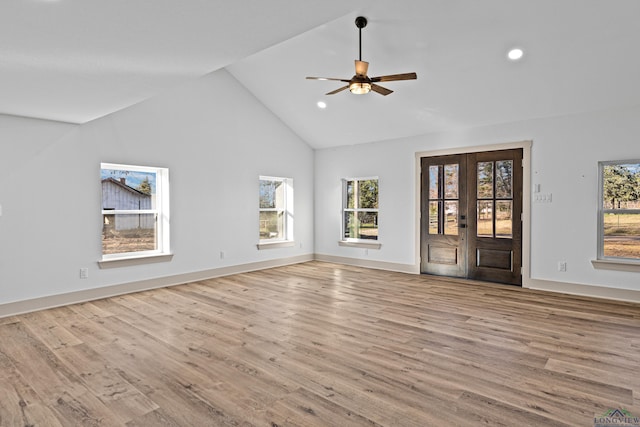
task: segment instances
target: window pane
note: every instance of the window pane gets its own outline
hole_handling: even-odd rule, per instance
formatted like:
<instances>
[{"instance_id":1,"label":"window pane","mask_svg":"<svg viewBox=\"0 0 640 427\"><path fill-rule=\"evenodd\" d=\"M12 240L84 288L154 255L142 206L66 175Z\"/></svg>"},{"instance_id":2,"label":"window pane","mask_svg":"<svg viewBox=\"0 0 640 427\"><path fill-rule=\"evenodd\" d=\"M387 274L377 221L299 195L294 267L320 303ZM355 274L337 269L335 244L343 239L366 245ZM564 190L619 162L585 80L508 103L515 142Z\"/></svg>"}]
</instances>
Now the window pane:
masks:
<instances>
[{"instance_id":1,"label":"window pane","mask_svg":"<svg viewBox=\"0 0 640 427\"><path fill-rule=\"evenodd\" d=\"M362 239L374 239L374 240L378 238L378 212L358 212L359 232L357 238Z\"/></svg>"},{"instance_id":2,"label":"window pane","mask_svg":"<svg viewBox=\"0 0 640 427\"><path fill-rule=\"evenodd\" d=\"M496 198L512 198L512 187L513 165L513 160L506 160L502 161L496 161Z\"/></svg>"},{"instance_id":3,"label":"window pane","mask_svg":"<svg viewBox=\"0 0 640 427\"><path fill-rule=\"evenodd\" d=\"M449 165L445 165L444 169L445 191L445 199L458 199L459 164L451 164Z\"/></svg>"},{"instance_id":4,"label":"window pane","mask_svg":"<svg viewBox=\"0 0 640 427\"><path fill-rule=\"evenodd\" d=\"M344 239L350 238L354 238L353 239L357 238L357 224L355 212L351 211L345 211L343 219L344 221Z\"/></svg>"},{"instance_id":5,"label":"window pane","mask_svg":"<svg viewBox=\"0 0 640 427\"><path fill-rule=\"evenodd\" d=\"M271 239L284 239L284 215L282 211L260 211L260 239L264 240Z\"/></svg>"},{"instance_id":6,"label":"window pane","mask_svg":"<svg viewBox=\"0 0 640 427\"><path fill-rule=\"evenodd\" d=\"M605 213L603 218L604 228L604 256L611 257L636 258L640 258L640 213L621 214L611 213Z\"/></svg>"},{"instance_id":7,"label":"window pane","mask_svg":"<svg viewBox=\"0 0 640 427\"><path fill-rule=\"evenodd\" d=\"M496 201L496 238L513 238L512 232L513 233L512 229L513 225L512 216L512 210L513 208L512 201Z\"/></svg>"},{"instance_id":8,"label":"window pane","mask_svg":"<svg viewBox=\"0 0 640 427\"><path fill-rule=\"evenodd\" d=\"M640 164L613 164L613 165L603 165L603 209L640 209Z\"/></svg>"},{"instance_id":9,"label":"window pane","mask_svg":"<svg viewBox=\"0 0 640 427\"><path fill-rule=\"evenodd\" d=\"M273 209L284 206L284 188L283 181L279 180L265 180L261 179L260 182L259 207L269 209L269 208Z\"/></svg>"},{"instance_id":10,"label":"window pane","mask_svg":"<svg viewBox=\"0 0 640 427\"><path fill-rule=\"evenodd\" d=\"M493 197L493 162L478 162L477 167L477 199L487 199Z\"/></svg>"},{"instance_id":11,"label":"window pane","mask_svg":"<svg viewBox=\"0 0 640 427\"><path fill-rule=\"evenodd\" d=\"M429 199L438 199L440 194L439 191L439 171L442 166L435 165L429 167Z\"/></svg>"},{"instance_id":12,"label":"window pane","mask_svg":"<svg viewBox=\"0 0 640 427\"><path fill-rule=\"evenodd\" d=\"M358 181L359 185L358 191L359 195L359 204L358 208L363 209L378 209L378 179L373 179L371 180L366 180Z\"/></svg>"},{"instance_id":13,"label":"window pane","mask_svg":"<svg viewBox=\"0 0 640 427\"><path fill-rule=\"evenodd\" d=\"M103 254L111 254L157 250L156 226L155 214L103 214L103 227L102 240Z\"/></svg>"},{"instance_id":14,"label":"window pane","mask_svg":"<svg viewBox=\"0 0 640 427\"><path fill-rule=\"evenodd\" d=\"M355 200L354 195L355 185L354 187L355 182L353 181L346 181L346 190L347 204L346 208L350 209L354 209L355 207Z\"/></svg>"},{"instance_id":15,"label":"window pane","mask_svg":"<svg viewBox=\"0 0 640 427\"><path fill-rule=\"evenodd\" d=\"M482 237L493 237L493 201L478 201L477 208L477 236Z\"/></svg>"},{"instance_id":16,"label":"window pane","mask_svg":"<svg viewBox=\"0 0 640 427\"><path fill-rule=\"evenodd\" d=\"M436 201L429 201L429 229L428 233L435 235L439 234L438 220L439 216L440 207L442 202Z\"/></svg>"},{"instance_id":17,"label":"window pane","mask_svg":"<svg viewBox=\"0 0 640 427\"><path fill-rule=\"evenodd\" d=\"M132 210L155 209L156 179L156 173L126 170L101 169L102 195L102 202L103 210Z\"/></svg>"},{"instance_id":18,"label":"window pane","mask_svg":"<svg viewBox=\"0 0 640 427\"><path fill-rule=\"evenodd\" d=\"M640 163L634 162L621 162L612 164L600 164L600 170L602 186L601 192L602 198L600 206L603 228L599 230L602 244L600 249L605 257L631 258L636 260L640 260ZM608 212L601 212L604 208ZM618 210L627 210L620 212L615 212Z\"/></svg>"},{"instance_id":19,"label":"window pane","mask_svg":"<svg viewBox=\"0 0 640 427\"><path fill-rule=\"evenodd\" d=\"M444 231L446 235L458 235L458 201L445 201L445 222Z\"/></svg>"}]
</instances>

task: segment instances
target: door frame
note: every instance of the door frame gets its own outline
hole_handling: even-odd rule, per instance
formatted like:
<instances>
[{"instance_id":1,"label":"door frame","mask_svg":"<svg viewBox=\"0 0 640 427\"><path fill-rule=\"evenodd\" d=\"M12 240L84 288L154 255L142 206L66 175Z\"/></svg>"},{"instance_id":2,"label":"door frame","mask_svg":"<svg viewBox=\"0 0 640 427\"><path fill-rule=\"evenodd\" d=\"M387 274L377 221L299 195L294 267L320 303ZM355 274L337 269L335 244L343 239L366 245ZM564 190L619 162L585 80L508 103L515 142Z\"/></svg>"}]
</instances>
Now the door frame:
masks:
<instances>
[{"instance_id":1,"label":"door frame","mask_svg":"<svg viewBox=\"0 0 640 427\"><path fill-rule=\"evenodd\" d=\"M421 160L424 157L429 157L462 154L511 149L523 149L523 155L522 165L523 169L522 225L522 286L527 288L531 285L530 262L531 233L531 154L532 140L476 146L460 147L429 151L415 152L415 259L415 271L419 273L421 269L421 253L420 249L421 241Z\"/></svg>"}]
</instances>

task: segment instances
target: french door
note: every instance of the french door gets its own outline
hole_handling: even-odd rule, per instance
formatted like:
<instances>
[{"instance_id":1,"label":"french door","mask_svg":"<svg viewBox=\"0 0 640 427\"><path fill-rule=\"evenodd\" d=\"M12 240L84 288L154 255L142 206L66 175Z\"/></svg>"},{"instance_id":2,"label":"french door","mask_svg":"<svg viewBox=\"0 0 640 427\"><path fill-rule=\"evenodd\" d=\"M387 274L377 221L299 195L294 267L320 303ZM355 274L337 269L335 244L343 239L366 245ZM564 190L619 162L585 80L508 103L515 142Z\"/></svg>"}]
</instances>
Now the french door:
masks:
<instances>
[{"instance_id":1,"label":"french door","mask_svg":"<svg viewBox=\"0 0 640 427\"><path fill-rule=\"evenodd\" d=\"M521 285L522 247L522 149L514 149L422 158L421 201L421 272L426 273Z\"/></svg>"}]
</instances>

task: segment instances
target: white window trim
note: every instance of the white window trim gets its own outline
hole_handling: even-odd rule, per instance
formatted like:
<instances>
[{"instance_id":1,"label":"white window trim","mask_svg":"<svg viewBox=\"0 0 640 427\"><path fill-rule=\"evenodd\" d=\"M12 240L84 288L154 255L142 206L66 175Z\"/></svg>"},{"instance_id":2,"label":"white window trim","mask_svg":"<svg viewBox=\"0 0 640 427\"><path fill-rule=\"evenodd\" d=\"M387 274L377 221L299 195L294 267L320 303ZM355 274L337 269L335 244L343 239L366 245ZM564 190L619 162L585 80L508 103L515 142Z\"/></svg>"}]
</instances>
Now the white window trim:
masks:
<instances>
[{"instance_id":1,"label":"white window trim","mask_svg":"<svg viewBox=\"0 0 640 427\"><path fill-rule=\"evenodd\" d=\"M372 249L381 249L380 234L379 233L375 240L371 239L345 238L345 219L344 221L345 212L355 212L356 214L359 212L374 212L379 213L379 208L377 209L346 208L347 202L347 190L346 181L355 181L378 180L378 205L380 205L380 180L378 176L366 176L364 177L346 177L341 180L342 188L342 208L340 213L341 219L341 223L340 230L341 234L338 243L339 246ZM380 232L380 228L378 228L378 233Z\"/></svg>"},{"instance_id":2,"label":"white window trim","mask_svg":"<svg viewBox=\"0 0 640 427\"><path fill-rule=\"evenodd\" d=\"M283 248L288 247L292 247L295 245L294 234L294 201L293 197L294 193L293 184L293 179L284 177L267 176L261 175L258 181L265 180L281 181L284 185L284 205L283 209L284 221L284 237L280 239L260 239L256 246L258 250ZM260 208L259 206L258 212L265 211L277 211L280 209L274 208ZM258 229L258 235L260 234Z\"/></svg>"},{"instance_id":3,"label":"white window trim","mask_svg":"<svg viewBox=\"0 0 640 427\"><path fill-rule=\"evenodd\" d=\"M640 259L625 258L619 257L610 257L604 255L604 213L640 213L640 209L604 209L604 202L603 186L604 182L604 166L610 165L629 164L640 164L640 160L636 159L630 160L602 161L598 162L598 205L597 216L598 231L597 240L597 258L591 261L593 268L620 271L625 271L640 272Z\"/></svg>"},{"instance_id":4,"label":"white window trim","mask_svg":"<svg viewBox=\"0 0 640 427\"><path fill-rule=\"evenodd\" d=\"M338 241L338 245L344 247L362 248L369 249L381 249L382 244L376 241L375 243L368 241L364 239L349 239L347 240L342 240Z\"/></svg>"},{"instance_id":5,"label":"white window trim","mask_svg":"<svg viewBox=\"0 0 640 427\"><path fill-rule=\"evenodd\" d=\"M131 252L114 254L103 254L101 260L97 262L101 268L106 268L142 264L150 262L159 262L171 260L172 256L170 248L170 235L169 172L168 168L131 165L108 163L101 163L100 168L115 170L148 172L156 174L156 209L142 210L120 210L116 211L110 210L101 210L101 215L112 213L123 214L157 214L157 243L158 247L156 250L148 251Z\"/></svg>"}]
</instances>

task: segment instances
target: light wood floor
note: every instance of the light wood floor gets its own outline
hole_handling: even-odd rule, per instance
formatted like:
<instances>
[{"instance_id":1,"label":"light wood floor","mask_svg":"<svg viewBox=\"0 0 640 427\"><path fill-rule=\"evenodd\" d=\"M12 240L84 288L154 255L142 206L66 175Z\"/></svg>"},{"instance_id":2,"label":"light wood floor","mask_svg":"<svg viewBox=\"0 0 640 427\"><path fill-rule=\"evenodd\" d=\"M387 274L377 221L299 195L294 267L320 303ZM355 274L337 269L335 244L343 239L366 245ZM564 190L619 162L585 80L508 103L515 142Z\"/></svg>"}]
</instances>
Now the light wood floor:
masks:
<instances>
[{"instance_id":1,"label":"light wood floor","mask_svg":"<svg viewBox=\"0 0 640 427\"><path fill-rule=\"evenodd\" d=\"M252 426L528 426L593 426L593 418L613 408L622 408L640 416L640 305L531 291L520 288L311 262L303 264L238 275L0 319L0 426Z\"/></svg>"}]
</instances>

